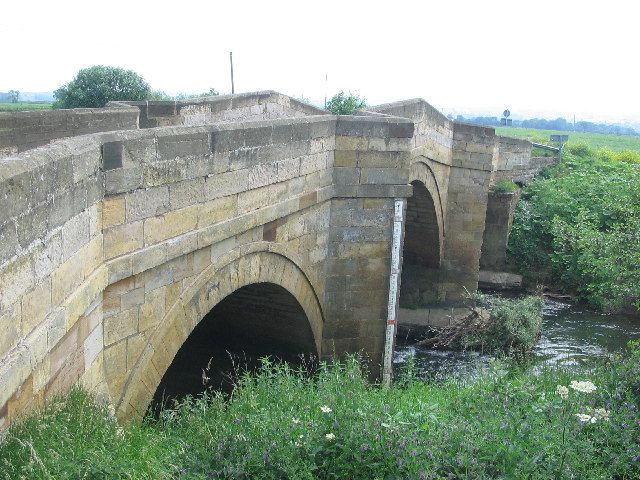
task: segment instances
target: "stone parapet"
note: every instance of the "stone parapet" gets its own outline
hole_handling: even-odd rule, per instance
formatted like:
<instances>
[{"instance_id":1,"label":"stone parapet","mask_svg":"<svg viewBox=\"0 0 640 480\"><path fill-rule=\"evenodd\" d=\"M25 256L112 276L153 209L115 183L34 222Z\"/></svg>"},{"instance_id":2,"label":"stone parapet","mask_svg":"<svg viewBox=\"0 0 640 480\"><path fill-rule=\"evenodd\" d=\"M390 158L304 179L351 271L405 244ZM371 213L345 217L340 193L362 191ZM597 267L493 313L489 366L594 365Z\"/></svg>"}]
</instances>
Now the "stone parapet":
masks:
<instances>
[{"instance_id":1,"label":"stone parapet","mask_svg":"<svg viewBox=\"0 0 640 480\"><path fill-rule=\"evenodd\" d=\"M41 146L46 145L53 140L81 135L107 131L138 129L138 109L129 107L127 108L68 109L7 112L0 112L0 158L18 153Z\"/></svg>"}]
</instances>

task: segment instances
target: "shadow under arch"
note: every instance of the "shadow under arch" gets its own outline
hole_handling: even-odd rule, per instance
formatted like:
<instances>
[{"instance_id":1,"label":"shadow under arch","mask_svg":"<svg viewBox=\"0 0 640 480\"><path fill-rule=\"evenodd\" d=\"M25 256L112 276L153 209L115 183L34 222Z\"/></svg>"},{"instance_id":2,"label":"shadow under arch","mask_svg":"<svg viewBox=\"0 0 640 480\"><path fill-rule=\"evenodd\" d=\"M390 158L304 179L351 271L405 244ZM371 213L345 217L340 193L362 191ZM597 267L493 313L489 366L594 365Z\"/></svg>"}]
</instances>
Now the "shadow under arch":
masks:
<instances>
[{"instance_id":1,"label":"shadow under arch","mask_svg":"<svg viewBox=\"0 0 640 480\"><path fill-rule=\"evenodd\" d=\"M204 318L219 304L237 310L238 303L252 296L265 294L272 299L276 296L289 299L284 303L291 318L306 319L306 332L300 336L314 355L320 356L324 320L320 304L312 284L298 265L281 251L276 252L272 243L261 242L241 247L218 259L216 263L209 265L183 293L169 310L148 342L132 370L116 405L119 418L128 421L142 419L162 379L182 346ZM289 341L294 336L288 331ZM228 298L232 300L223 303Z\"/></svg>"},{"instance_id":2,"label":"shadow under arch","mask_svg":"<svg viewBox=\"0 0 640 480\"><path fill-rule=\"evenodd\" d=\"M411 184L413 188L413 195L407 199L407 203L403 249L403 263L400 294L400 306L406 308L414 308L440 302L440 267L442 262L444 239L444 224L443 213L439 190L435 176L427 164L421 161L417 161L411 165Z\"/></svg>"}]
</instances>

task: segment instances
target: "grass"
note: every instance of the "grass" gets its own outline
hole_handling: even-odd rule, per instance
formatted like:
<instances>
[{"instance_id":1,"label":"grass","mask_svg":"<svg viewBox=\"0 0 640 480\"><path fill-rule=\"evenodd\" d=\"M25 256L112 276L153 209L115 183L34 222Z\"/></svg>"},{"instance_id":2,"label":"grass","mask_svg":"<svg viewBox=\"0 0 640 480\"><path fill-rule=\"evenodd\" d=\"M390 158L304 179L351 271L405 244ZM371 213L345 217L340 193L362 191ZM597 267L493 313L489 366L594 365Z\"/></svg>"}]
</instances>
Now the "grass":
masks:
<instances>
[{"instance_id":1,"label":"grass","mask_svg":"<svg viewBox=\"0 0 640 480\"><path fill-rule=\"evenodd\" d=\"M18 111L41 110L47 110L52 108L52 103L0 103L0 112L7 111Z\"/></svg>"},{"instance_id":2,"label":"grass","mask_svg":"<svg viewBox=\"0 0 640 480\"><path fill-rule=\"evenodd\" d=\"M498 193L513 193L518 190L518 186L513 181L506 179L501 179L494 184L492 188L493 192Z\"/></svg>"},{"instance_id":3,"label":"grass","mask_svg":"<svg viewBox=\"0 0 640 480\"><path fill-rule=\"evenodd\" d=\"M593 149L605 148L616 151L629 150L636 150L640 151L640 136L623 136L574 132L518 128L514 127L496 127L496 131L497 135L526 139L536 143L551 145L549 136L555 134L569 136L568 144L579 143L585 143Z\"/></svg>"},{"instance_id":4,"label":"grass","mask_svg":"<svg viewBox=\"0 0 640 480\"><path fill-rule=\"evenodd\" d=\"M0 447L0 479L138 478L159 479L367 479L538 479L561 478L600 479L606 478L629 479L640 477L640 420L637 413L640 400L640 351L635 350L631 357L607 362L592 370L545 370L536 375L526 368L509 368L499 360L472 382L423 383L412 378L411 369L390 389L368 384L357 361L321 368L314 378L303 377L287 367L268 364L254 376L245 376L229 402L214 394L191 400L163 412L158 421L120 428L106 408L96 404L79 389L11 427ZM558 385L569 386L572 380L592 380L598 389L586 394L574 389L557 391ZM577 412L597 419L581 423Z\"/></svg>"}]
</instances>

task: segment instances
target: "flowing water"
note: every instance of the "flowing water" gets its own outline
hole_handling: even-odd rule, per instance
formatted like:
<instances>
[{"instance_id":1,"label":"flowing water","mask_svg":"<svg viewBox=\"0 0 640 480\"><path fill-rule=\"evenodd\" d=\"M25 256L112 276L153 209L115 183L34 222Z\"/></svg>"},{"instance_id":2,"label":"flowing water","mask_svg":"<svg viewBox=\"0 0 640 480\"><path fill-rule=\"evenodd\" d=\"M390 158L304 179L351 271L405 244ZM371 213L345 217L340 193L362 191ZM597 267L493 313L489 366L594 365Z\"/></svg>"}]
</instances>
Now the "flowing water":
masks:
<instances>
[{"instance_id":1,"label":"flowing water","mask_svg":"<svg viewBox=\"0 0 640 480\"><path fill-rule=\"evenodd\" d=\"M640 338L640 319L627 316L601 314L582 309L567 303L546 299L543 312L544 320L541 337L533 352L534 362L539 364L564 365L572 365L588 362L593 359L611 353L623 350L629 340ZM394 359L394 365L398 370L410 356L414 356L417 373L421 378L441 379L450 376L463 376L473 374L477 367L488 362L491 357L474 352L440 351L408 345L397 348Z\"/></svg>"}]
</instances>

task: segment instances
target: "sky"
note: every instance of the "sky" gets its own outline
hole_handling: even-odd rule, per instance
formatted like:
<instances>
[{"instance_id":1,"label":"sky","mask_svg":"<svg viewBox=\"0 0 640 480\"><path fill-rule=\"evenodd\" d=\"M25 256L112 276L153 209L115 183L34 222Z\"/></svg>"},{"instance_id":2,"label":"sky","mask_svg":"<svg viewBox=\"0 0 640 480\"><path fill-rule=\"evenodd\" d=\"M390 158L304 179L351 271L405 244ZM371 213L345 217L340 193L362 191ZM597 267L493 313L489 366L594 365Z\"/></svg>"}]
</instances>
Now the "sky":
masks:
<instances>
[{"instance_id":1,"label":"sky","mask_svg":"<svg viewBox=\"0 0 640 480\"><path fill-rule=\"evenodd\" d=\"M117 66L138 71L155 90L192 93L208 91L212 87L223 93L230 93L229 52L233 52L236 93L271 89L318 103L342 89L365 97L370 105L418 97L446 112L497 115L509 107L514 118L537 116L606 121L640 121L640 44L637 25L640 3L633 1L548 0L430 1L277 1L204 1L184 0L173 2L68 0L6 1L0 10L0 91L15 89L25 92L52 91L71 80L79 69L98 64Z\"/></svg>"}]
</instances>

